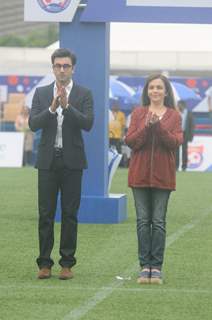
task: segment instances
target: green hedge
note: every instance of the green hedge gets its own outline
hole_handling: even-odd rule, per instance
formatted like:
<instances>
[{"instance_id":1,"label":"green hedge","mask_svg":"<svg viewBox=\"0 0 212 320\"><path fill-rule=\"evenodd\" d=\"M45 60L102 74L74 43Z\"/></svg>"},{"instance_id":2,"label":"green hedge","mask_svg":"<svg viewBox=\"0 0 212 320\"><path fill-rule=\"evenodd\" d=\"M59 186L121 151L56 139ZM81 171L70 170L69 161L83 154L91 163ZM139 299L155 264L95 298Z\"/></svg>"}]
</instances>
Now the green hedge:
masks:
<instances>
[{"instance_id":1,"label":"green hedge","mask_svg":"<svg viewBox=\"0 0 212 320\"><path fill-rule=\"evenodd\" d=\"M33 31L23 36L17 35L10 35L2 36L0 39L0 46L4 47L45 47L49 45L58 40L59 36L59 32L57 26L53 25L52 25L45 28Z\"/></svg>"}]
</instances>

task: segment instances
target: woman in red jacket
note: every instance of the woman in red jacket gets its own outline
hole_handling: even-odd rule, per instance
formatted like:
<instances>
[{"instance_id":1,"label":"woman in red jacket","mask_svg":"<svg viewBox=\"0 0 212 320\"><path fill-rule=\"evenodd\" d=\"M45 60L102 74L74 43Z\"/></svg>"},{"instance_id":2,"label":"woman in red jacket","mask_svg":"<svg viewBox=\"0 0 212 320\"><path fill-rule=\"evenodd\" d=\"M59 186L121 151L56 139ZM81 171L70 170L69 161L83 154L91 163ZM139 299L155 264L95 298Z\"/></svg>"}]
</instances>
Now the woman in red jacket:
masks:
<instances>
[{"instance_id":1,"label":"woman in red jacket","mask_svg":"<svg viewBox=\"0 0 212 320\"><path fill-rule=\"evenodd\" d=\"M130 125L125 140L127 145L132 149L132 153L129 168L129 175L128 179L129 185L132 188L135 204L137 219L138 252L141 269L137 283L162 283L162 269L165 246L166 230L166 215L168 202L171 190L175 190L176 178L175 154L176 150L183 141L183 135L181 127L181 118L179 114L176 110L172 88L168 79L160 74L149 76L143 89L142 100L142 106L137 108L133 111Z\"/></svg>"}]
</instances>

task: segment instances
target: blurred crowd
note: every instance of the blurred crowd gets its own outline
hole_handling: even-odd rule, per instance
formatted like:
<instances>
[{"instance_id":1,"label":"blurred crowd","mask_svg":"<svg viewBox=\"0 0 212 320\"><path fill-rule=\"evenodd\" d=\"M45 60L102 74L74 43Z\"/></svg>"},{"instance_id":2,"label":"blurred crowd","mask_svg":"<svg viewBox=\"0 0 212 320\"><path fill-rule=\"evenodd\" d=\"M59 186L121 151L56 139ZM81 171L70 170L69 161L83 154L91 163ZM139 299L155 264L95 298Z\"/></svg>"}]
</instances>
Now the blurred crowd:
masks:
<instances>
[{"instance_id":1,"label":"blurred crowd","mask_svg":"<svg viewBox=\"0 0 212 320\"><path fill-rule=\"evenodd\" d=\"M32 154L34 135L32 131L30 129L28 124L29 114L30 109L26 106L23 106L15 121L15 128L17 132L23 132L24 134L24 140L23 159L23 166L32 165Z\"/></svg>"},{"instance_id":2,"label":"blurred crowd","mask_svg":"<svg viewBox=\"0 0 212 320\"><path fill-rule=\"evenodd\" d=\"M131 116L131 114L136 106L132 106L131 112L127 117L124 112L120 110L120 106L118 102L119 101L114 101L111 106L111 109L109 109L109 144L110 148L115 149L118 153L122 154L122 159L120 163L121 168L122 167L128 167L131 152L129 147L125 144L124 139L124 137L129 127Z\"/></svg>"}]
</instances>

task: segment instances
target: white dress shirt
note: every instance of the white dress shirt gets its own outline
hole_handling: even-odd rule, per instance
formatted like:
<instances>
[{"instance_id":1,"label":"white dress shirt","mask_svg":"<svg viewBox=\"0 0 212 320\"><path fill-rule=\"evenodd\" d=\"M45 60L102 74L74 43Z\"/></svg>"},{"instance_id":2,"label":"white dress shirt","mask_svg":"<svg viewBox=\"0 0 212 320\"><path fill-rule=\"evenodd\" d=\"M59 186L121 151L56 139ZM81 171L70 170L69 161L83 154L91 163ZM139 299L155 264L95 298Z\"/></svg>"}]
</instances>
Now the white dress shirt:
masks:
<instances>
[{"instance_id":1,"label":"white dress shirt","mask_svg":"<svg viewBox=\"0 0 212 320\"><path fill-rule=\"evenodd\" d=\"M49 109L50 112L53 113L57 113L57 131L56 136L55 143L54 147L57 148L61 148L63 147L62 134L62 127L63 119L64 117L62 113L63 109L61 106L57 106L59 107L56 110L56 112L52 112L50 108ZM69 96L73 86L73 81L71 80L69 84L65 87L66 91L67 97L67 100ZM58 96L57 95L57 88L56 83L55 81L54 88L54 97Z\"/></svg>"}]
</instances>

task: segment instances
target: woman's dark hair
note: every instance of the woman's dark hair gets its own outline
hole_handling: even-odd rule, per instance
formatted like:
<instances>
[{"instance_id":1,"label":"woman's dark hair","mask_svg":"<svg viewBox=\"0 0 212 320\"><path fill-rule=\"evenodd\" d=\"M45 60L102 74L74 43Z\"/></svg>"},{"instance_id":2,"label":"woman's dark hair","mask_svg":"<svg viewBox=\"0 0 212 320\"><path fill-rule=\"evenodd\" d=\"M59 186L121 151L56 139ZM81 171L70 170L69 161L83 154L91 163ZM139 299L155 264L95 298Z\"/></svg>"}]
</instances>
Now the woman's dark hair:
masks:
<instances>
[{"instance_id":1,"label":"woman's dark hair","mask_svg":"<svg viewBox=\"0 0 212 320\"><path fill-rule=\"evenodd\" d=\"M71 59L73 67L74 66L75 66L77 60L75 54L68 50L69 49L62 48L58 48L60 49L55 50L52 55L51 57L51 61L53 65L54 63L55 58L59 58L68 57Z\"/></svg>"},{"instance_id":2,"label":"woman's dark hair","mask_svg":"<svg viewBox=\"0 0 212 320\"><path fill-rule=\"evenodd\" d=\"M169 80L168 81L167 77L161 74L152 74L154 75L150 75L147 79L143 89L142 96L141 101L142 99L142 106L149 106L150 104L150 100L148 96L148 91L149 83L154 80L157 79L161 79L165 85L166 95L164 99L164 105L167 107L171 108L175 108L175 104L176 105L172 87Z\"/></svg>"}]
</instances>

